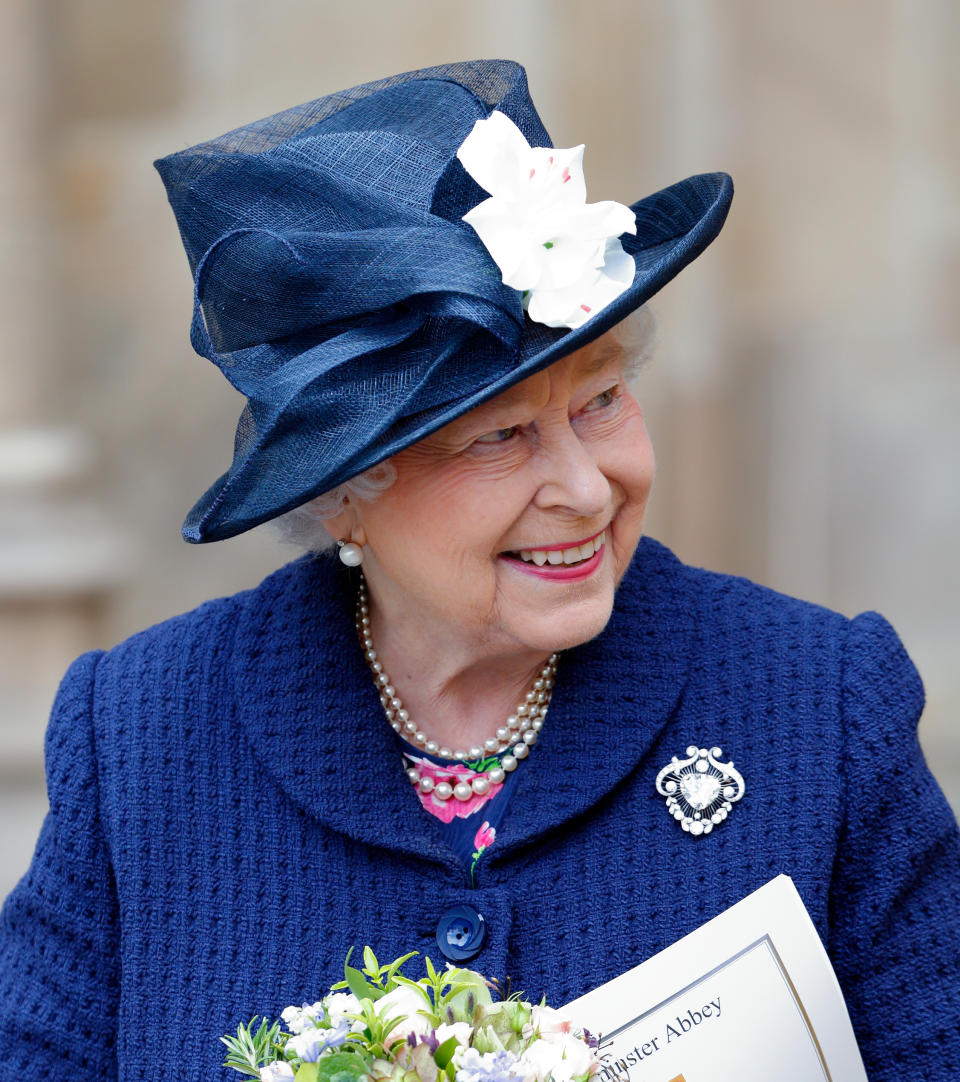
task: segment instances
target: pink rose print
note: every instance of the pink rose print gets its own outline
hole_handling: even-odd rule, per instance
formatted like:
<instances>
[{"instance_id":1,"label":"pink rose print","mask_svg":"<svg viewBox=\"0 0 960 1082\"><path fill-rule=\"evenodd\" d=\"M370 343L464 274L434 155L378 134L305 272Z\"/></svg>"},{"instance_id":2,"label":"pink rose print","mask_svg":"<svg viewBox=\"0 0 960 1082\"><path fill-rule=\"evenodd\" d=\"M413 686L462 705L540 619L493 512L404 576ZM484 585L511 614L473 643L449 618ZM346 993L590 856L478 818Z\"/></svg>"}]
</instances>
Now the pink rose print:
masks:
<instances>
[{"instance_id":1,"label":"pink rose print","mask_svg":"<svg viewBox=\"0 0 960 1082\"><path fill-rule=\"evenodd\" d=\"M503 783L490 783L488 790L482 795L474 795L464 801L452 797L448 800L442 801L431 793L425 793L418 787L416 791L423 808L446 824L457 818L466 818L473 814L502 789ZM404 757L410 765L415 767L421 778L431 778L435 786L444 781L452 786L463 779L469 783L479 773L462 764L439 765L425 758L408 754Z\"/></svg>"},{"instance_id":2,"label":"pink rose print","mask_svg":"<svg viewBox=\"0 0 960 1082\"><path fill-rule=\"evenodd\" d=\"M489 823L485 821L477 832L474 841L475 849L482 851L493 843L496 837L496 832L495 828L490 827Z\"/></svg>"},{"instance_id":3,"label":"pink rose print","mask_svg":"<svg viewBox=\"0 0 960 1082\"><path fill-rule=\"evenodd\" d=\"M477 864L485 850L495 841L496 835L496 829L490 826L489 822L485 821L477 832L474 840L475 850L472 856L472 862L470 868L470 873L471 885L475 885L475 871Z\"/></svg>"}]
</instances>

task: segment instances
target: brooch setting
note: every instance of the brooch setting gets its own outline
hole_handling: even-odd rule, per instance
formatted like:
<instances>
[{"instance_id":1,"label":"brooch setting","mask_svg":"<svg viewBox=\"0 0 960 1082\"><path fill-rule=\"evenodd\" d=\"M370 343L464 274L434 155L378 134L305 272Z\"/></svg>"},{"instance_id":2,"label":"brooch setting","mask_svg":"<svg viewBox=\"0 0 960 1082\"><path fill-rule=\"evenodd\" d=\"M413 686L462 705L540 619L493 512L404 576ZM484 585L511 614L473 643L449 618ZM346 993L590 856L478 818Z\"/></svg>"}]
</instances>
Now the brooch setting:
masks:
<instances>
[{"instance_id":1,"label":"brooch setting","mask_svg":"<svg viewBox=\"0 0 960 1082\"><path fill-rule=\"evenodd\" d=\"M740 800L746 791L743 776L734 767L733 761L721 762L722 750L718 747L707 749L691 745L686 750L687 759L676 756L657 774L656 791L664 797L667 809L683 830L694 836L705 836L726 819L734 803Z\"/></svg>"}]
</instances>

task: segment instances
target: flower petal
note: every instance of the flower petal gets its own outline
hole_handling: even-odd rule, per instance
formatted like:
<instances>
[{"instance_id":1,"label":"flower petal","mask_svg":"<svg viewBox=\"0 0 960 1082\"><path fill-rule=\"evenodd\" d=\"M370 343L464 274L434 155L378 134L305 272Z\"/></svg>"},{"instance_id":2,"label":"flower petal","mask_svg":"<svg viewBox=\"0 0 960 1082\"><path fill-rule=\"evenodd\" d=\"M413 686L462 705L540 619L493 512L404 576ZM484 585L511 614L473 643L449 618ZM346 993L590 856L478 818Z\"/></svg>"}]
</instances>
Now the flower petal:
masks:
<instances>
[{"instance_id":1,"label":"flower petal","mask_svg":"<svg viewBox=\"0 0 960 1082\"><path fill-rule=\"evenodd\" d=\"M532 148L530 152L530 167L528 189L528 198L561 206L582 205L587 197L582 163L585 146L581 145L571 148Z\"/></svg>"},{"instance_id":2,"label":"flower petal","mask_svg":"<svg viewBox=\"0 0 960 1082\"><path fill-rule=\"evenodd\" d=\"M584 146L570 148L530 147L516 125L498 110L476 123L457 153L466 170L492 195L462 217L473 227L500 270L503 283L524 293L524 304L531 318L552 327L577 327L623 292L633 280L634 265L617 238L625 233L636 233L636 217L628 207L610 200L588 205L582 167Z\"/></svg>"},{"instance_id":3,"label":"flower petal","mask_svg":"<svg viewBox=\"0 0 960 1082\"><path fill-rule=\"evenodd\" d=\"M607 240L602 269L603 275L621 287L611 300L627 289L633 282L636 271L636 265L634 259L625 251L618 238L611 238Z\"/></svg>"},{"instance_id":4,"label":"flower petal","mask_svg":"<svg viewBox=\"0 0 960 1082\"><path fill-rule=\"evenodd\" d=\"M536 284L537 289L562 289L580 282L585 275L603 266L605 243L603 239L584 239L566 236L555 241L549 249L545 249L541 273Z\"/></svg>"},{"instance_id":5,"label":"flower petal","mask_svg":"<svg viewBox=\"0 0 960 1082\"><path fill-rule=\"evenodd\" d=\"M275 1061L260 1068L259 1073L260 1082L286 1082L286 1080L293 1080L295 1076L292 1067L287 1063L283 1061Z\"/></svg>"},{"instance_id":6,"label":"flower petal","mask_svg":"<svg viewBox=\"0 0 960 1082\"><path fill-rule=\"evenodd\" d=\"M576 283L561 289L540 289L532 291L527 300L529 317L548 326L577 328L623 293L632 283L635 271L634 261L623 249L618 239L612 238L607 242L603 267L589 271Z\"/></svg>"},{"instance_id":7,"label":"flower petal","mask_svg":"<svg viewBox=\"0 0 960 1082\"><path fill-rule=\"evenodd\" d=\"M505 284L519 290L530 289L539 282L545 250L536 237L531 235L523 218L516 215L512 206L498 199L492 198L483 202L465 215L463 220L473 227L500 270Z\"/></svg>"},{"instance_id":8,"label":"flower petal","mask_svg":"<svg viewBox=\"0 0 960 1082\"><path fill-rule=\"evenodd\" d=\"M636 216L627 206L614 201L607 200L596 203L583 205L568 212L566 231L579 236L600 238L617 237L624 233L636 234Z\"/></svg>"},{"instance_id":9,"label":"flower petal","mask_svg":"<svg viewBox=\"0 0 960 1082\"><path fill-rule=\"evenodd\" d=\"M520 130L505 114L497 110L484 119L477 120L472 130L458 150L457 155L465 169L482 188L492 195L507 199L517 198L528 180L530 147Z\"/></svg>"}]
</instances>

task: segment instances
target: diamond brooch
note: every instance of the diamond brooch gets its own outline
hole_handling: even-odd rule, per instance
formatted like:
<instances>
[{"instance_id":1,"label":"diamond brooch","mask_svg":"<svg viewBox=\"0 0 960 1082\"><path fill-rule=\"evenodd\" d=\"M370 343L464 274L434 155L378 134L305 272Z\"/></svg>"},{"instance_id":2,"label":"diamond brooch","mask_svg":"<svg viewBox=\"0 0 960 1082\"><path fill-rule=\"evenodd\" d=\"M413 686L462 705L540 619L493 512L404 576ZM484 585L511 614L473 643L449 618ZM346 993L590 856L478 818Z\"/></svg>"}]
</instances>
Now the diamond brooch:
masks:
<instances>
[{"instance_id":1,"label":"diamond brooch","mask_svg":"<svg viewBox=\"0 0 960 1082\"><path fill-rule=\"evenodd\" d=\"M667 809L683 830L694 836L706 835L726 819L734 803L741 799L745 791L744 779L735 769L732 761L725 763L719 761L723 751L718 747L707 749L691 745L686 750L687 758L673 757L670 763L659 772L656 779L656 791L664 797Z\"/></svg>"}]
</instances>

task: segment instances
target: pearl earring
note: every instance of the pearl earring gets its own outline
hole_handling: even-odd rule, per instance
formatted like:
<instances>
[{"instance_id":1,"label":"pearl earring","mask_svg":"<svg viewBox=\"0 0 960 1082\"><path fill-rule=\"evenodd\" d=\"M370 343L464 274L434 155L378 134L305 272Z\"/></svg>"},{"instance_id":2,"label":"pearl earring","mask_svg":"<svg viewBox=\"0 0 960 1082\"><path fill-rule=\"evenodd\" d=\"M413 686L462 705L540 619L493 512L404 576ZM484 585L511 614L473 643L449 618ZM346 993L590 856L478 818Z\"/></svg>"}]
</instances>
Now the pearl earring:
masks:
<instances>
[{"instance_id":1,"label":"pearl earring","mask_svg":"<svg viewBox=\"0 0 960 1082\"><path fill-rule=\"evenodd\" d=\"M363 561L363 551L361 545L350 541L342 540L338 540L337 543L339 550L338 554L340 560L345 566L352 567L359 566Z\"/></svg>"}]
</instances>

